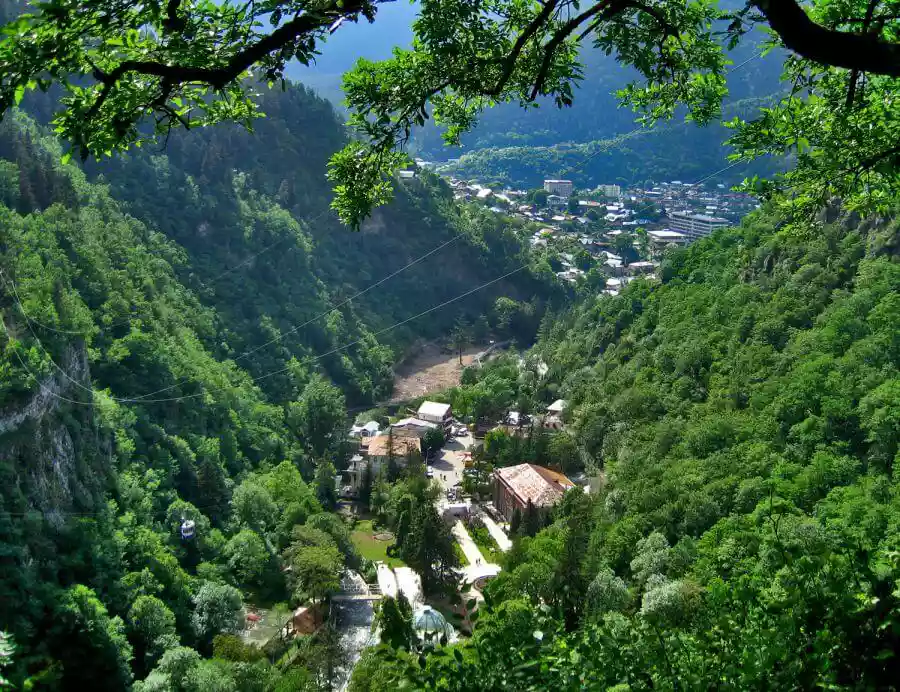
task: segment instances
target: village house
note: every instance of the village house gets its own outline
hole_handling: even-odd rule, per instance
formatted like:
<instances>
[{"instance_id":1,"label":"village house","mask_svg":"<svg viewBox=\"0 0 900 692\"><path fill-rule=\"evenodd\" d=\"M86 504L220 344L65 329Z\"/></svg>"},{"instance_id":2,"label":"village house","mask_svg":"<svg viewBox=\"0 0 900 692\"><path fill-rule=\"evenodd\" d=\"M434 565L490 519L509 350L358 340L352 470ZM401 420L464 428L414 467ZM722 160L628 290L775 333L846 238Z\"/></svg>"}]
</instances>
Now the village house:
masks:
<instances>
[{"instance_id":1,"label":"village house","mask_svg":"<svg viewBox=\"0 0 900 692\"><path fill-rule=\"evenodd\" d=\"M382 468L387 466L392 458L397 466L404 467L411 461L421 461L422 449L419 437L402 433L400 434L382 434L374 437L362 439L360 447L361 454L356 454L350 459L347 469L343 472L347 483L345 487L346 493L352 497L359 492L367 468L371 468L373 479Z\"/></svg>"},{"instance_id":2,"label":"village house","mask_svg":"<svg viewBox=\"0 0 900 692\"><path fill-rule=\"evenodd\" d=\"M368 459L375 473L392 458L401 465L405 465L410 458L420 458L422 450L420 438L414 436L398 435L388 435L384 434L371 439L368 446Z\"/></svg>"},{"instance_id":3,"label":"village house","mask_svg":"<svg viewBox=\"0 0 900 692\"><path fill-rule=\"evenodd\" d=\"M390 425L395 435L400 435L413 436L422 439L428 431L439 427L437 423L427 421L416 418L404 418Z\"/></svg>"},{"instance_id":4,"label":"village house","mask_svg":"<svg viewBox=\"0 0 900 692\"><path fill-rule=\"evenodd\" d=\"M453 418L450 404L428 401L424 401L420 406L417 412L416 418L425 421L443 426L445 429L450 426Z\"/></svg>"},{"instance_id":5,"label":"village house","mask_svg":"<svg viewBox=\"0 0 900 692\"><path fill-rule=\"evenodd\" d=\"M656 268L658 263L647 261L640 261L638 262L634 262L627 266L630 274L651 274Z\"/></svg>"},{"instance_id":6,"label":"village house","mask_svg":"<svg viewBox=\"0 0 900 692\"><path fill-rule=\"evenodd\" d=\"M557 399L547 407L547 412L553 414L559 415L565 410L567 403L564 399Z\"/></svg>"},{"instance_id":7,"label":"village house","mask_svg":"<svg viewBox=\"0 0 900 692\"><path fill-rule=\"evenodd\" d=\"M493 506L510 522L516 509L524 514L529 503L541 511L547 511L558 502L566 491L576 486L565 475L534 464L522 464L515 466L495 470L493 476Z\"/></svg>"},{"instance_id":8,"label":"village house","mask_svg":"<svg viewBox=\"0 0 900 692\"><path fill-rule=\"evenodd\" d=\"M660 230L650 230L647 234L654 251L658 252L669 246L683 246L688 244L689 239L686 235L677 231L666 229Z\"/></svg>"},{"instance_id":9,"label":"village house","mask_svg":"<svg viewBox=\"0 0 900 692\"><path fill-rule=\"evenodd\" d=\"M561 430L563 427L562 414L566 406L566 401L562 399L558 399L548 406L546 415L542 419L541 423L543 428L550 430Z\"/></svg>"},{"instance_id":10,"label":"village house","mask_svg":"<svg viewBox=\"0 0 900 692\"><path fill-rule=\"evenodd\" d=\"M370 421L363 425L352 425L350 432L350 436L356 438L377 436L380 430L379 424L375 421Z\"/></svg>"}]
</instances>

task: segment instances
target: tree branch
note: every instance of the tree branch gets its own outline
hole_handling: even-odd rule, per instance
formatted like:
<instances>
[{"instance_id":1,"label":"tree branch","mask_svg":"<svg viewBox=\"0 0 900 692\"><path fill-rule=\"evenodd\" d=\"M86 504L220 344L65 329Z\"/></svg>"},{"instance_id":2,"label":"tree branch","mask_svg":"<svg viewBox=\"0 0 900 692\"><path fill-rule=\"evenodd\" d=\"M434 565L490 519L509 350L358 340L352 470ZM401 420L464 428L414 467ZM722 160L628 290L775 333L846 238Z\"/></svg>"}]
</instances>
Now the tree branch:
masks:
<instances>
[{"instance_id":1,"label":"tree branch","mask_svg":"<svg viewBox=\"0 0 900 692\"><path fill-rule=\"evenodd\" d=\"M518 58L526 44L549 19L557 5L558 0L547 0L541 11L518 37L510 54L505 61L503 73L493 88L489 91L487 95L499 95L512 75Z\"/></svg>"},{"instance_id":2,"label":"tree branch","mask_svg":"<svg viewBox=\"0 0 900 692\"><path fill-rule=\"evenodd\" d=\"M857 84L860 76L860 72L856 67L851 71L850 82L846 99L846 108L851 108L855 99ZM860 33L864 35L869 33L871 24L875 10L880 0L870 0L867 9L861 32Z\"/></svg>"},{"instance_id":3,"label":"tree branch","mask_svg":"<svg viewBox=\"0 0 900 692\"><path fill-rule=\"evenodd\" d=\"M274 31L232 56L224 66L215 68L184 65L173 65L158 61L126 60L109 72L95 71L94 76L104 85L88 115L95 115L120 80L130 72L160 77L172 84L195 82L208 84L215 89L221 89L259 61L300 37L327 28L340 18L354 17L371 4L366 0L332 0L329 7L315 12L306 12L285 23ZM167 7L177 9L178 0L172 0Z\"/></svg>"},{"instance_id":4,"label":"tree branch","mask_svg":"<svg viewBox=\"0 0 900 692\"><path fill-rule=\"evenodd\" d=\"M531 99L536 99L544 85L555 51L578 27L588 20L593 20L586 31L581 34L581 38L595 28L599 23L610 19L627 9L633 9L650 15L662 28L665 36L677 36L678 32L657 9L636 0L608 0L604 2L600 2L573 18L562 27L545 46L545 54L532 90ZM594 19L598 13L602 15Z\"/></svg>"},{"instance_id":5,"label":"tree branch","mask_svg":"<svg viewBox=\"0 0 900 692\"><path fill-rule=\"evenodd\" d=\"M184 21L177 15L181 4L181 0L168 0L166 7L166 17L163 21L163 24L167 31L174 32L181 30L184 26Z\"/></svg>"},{"instance_id":6,"label":"tree branch","mask_svg":"<svg viewBox=\"0 0 900 692\"><path fill-rule=\"evenodd\" d=\"M890 76L900 76L900 45L884 41L876 36L852 34L826 28L812 21L797 0L753 0L753 4L759 9L772 29L779 36L786 47L807 59L824 65Z\"/></svg>"}]
</instances>

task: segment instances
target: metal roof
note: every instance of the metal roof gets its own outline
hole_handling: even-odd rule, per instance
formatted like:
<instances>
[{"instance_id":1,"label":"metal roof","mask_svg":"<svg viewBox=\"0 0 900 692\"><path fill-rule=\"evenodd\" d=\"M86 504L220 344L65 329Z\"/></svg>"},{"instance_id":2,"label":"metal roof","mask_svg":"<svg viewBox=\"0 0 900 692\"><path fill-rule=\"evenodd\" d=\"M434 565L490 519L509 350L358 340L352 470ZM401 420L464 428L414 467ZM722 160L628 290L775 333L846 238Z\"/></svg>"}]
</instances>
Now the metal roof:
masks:
<instances>
[{"instance_id":1,"label":"metal roof","mask_svg":"<svg viewBox=\"0 0 900 692\"><path fill-rule=\"evenodd\" d=\"M524 505L529 501L536 507L544 507L553 505L560 499L565 491L575 486L564 474L543 467L531 464L521 464L516 466L498 469L495 473L502 479L519 498Z\"/></svg>"},{"instance_id":2,"label":"metal roof","mask_svg":"<svg viewBox=\"0 0 900 692\"><path fill-rule=\"evenodd\" d=\"M427 417L437 418L442 420L449 413L451 408L450 404L429 401L425 401L420 406L416 415L420 418L423 418L427 420Z\"/></svg>"}]
</instances>

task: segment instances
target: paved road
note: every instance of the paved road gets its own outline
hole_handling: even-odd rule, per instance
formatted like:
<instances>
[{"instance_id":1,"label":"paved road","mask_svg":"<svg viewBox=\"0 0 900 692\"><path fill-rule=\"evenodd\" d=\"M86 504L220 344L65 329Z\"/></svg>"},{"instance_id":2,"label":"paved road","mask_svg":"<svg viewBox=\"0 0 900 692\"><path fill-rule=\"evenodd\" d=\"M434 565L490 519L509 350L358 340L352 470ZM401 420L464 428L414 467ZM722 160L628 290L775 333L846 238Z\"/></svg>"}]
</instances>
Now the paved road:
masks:
<instances>
[{"instance_id":1,"label":"paved road","mask_svg":"<svg viewBox=\"0 0 900 692\"><path fill-rule=\"evenodd\" d=\"M464 453L472 448L474 441L470 434L464 437L452 437L447 441L442 449L438 458L431 465L434 471L434 476L445 490L463 481Z\"/></svg>"}]
</instances>

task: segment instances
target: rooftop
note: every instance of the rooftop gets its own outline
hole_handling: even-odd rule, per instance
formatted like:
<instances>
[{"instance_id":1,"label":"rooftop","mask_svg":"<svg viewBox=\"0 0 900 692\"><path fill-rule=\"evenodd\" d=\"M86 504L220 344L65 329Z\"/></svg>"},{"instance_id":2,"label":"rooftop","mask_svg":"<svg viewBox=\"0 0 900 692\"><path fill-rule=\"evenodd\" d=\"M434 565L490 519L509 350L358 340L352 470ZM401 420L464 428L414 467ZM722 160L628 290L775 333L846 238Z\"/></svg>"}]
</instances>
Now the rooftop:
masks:
<instances>
[{"instance_id":1,"label":"rooftop","mask_svg":"<svg viewBox=\"0 0 900 692\"><path fill-rule=\"evenodd\" d=\"M414 452L421 453L421 447L420 440L415 437L393 436L393 445L389 444L392 436L388 435L380 435L371 439L368 446L368 452L369 456L389 456L392 448L393 455L397 457L405 457Z\"/></svg>"},{"instance_id":2,"label":"rooftop","mask_svg":"<svg viewBox=\"0 0 900 692\"><path fill-rule=\"evenodd\" d=\"M415 427L420 427L432 429L438 427L435 423L416 418L409 417L399 420L391 425L391 427L404 427L408 426Z\"/></svg>"},{"instance_id":3,"label":"rooftop","mask_svg":"<svg viewBox=\"0 0 900 692\"><path fill-rule=\"evenodd\" d=\"M558 399L548 406L547 411L554 412L558 413L563 411L566 407L566 401L562 399Z\"/></svg>"},{"instance_id":4,"label":"rooftop","mask_svg":"<svg viewBox=\"0 0 900 692\"><path fill-rule=\"evenodd\" d=\"M451 408L450 404L428 401L424 401L420 406L416 415L420 418L430 417L442 419L449 415Z\"/></svg>"},{"instance_id":5,"label":"rooftop","mask_svg":"<svg viewBox=\"0 0 900 692\"><path fill-rule=\"evenodd\" d=\"M684 234L676 231L665 229L667 230L658 230L648 231L648 235L653 238L662 239L680 239L688 237Z\"/></svg>"},{"instance_id":6,"label":"rooftop","mask_svg":"<svg viewBox=\"0 0 900 692\"><path fill-rule=\"evenodd\" d=\"M531 464L521 464L516 466L498 469L495 473L504 481L523 503L530 501L536 507L546 507L555 504L562 496L565 491L575 486L564 474L543 467Z\"/></svg>"},{"instance_id":7,"label":"rooftop","mask_svg":"<svg viewBox=\"0 0 900 692\"><path fill-rule=\"evenodd\" d=\"M689 212L679 211L675 211L670 214L674 217L676 216L700 221L728 223L727 219L701 214L694 214Z\"/></svg>"}]
</instances>

